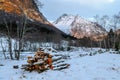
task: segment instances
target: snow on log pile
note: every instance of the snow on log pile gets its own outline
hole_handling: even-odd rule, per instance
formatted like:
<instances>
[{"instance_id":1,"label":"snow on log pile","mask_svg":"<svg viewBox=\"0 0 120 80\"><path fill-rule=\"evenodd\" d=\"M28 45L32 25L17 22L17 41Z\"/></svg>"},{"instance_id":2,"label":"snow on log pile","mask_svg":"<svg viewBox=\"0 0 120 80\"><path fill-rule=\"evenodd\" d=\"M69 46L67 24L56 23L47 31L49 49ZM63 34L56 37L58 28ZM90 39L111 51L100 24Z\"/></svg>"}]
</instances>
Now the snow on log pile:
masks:
<instances>
[{"instance_id":1,"label":"snow on log pile","mask_svg":"<svg viewBox=\"0 0 120 80\"><path fill-rule=\"evenodd\" d=\"M60 70L68 68L70 65L66 63L65 64L65 60L63 56L61 55L52 55L54 56L50 55L52 54L46 53L42 50L40 49L35 53L34 57L30 56L28 56L28 58L27 63L29 64L24 64L22 65L22 69L24 69L26 71L30 71L30 72L35 70L36 71L39 73L45 71L49 69L54 70Z\"/></svg>"}]
</instances>

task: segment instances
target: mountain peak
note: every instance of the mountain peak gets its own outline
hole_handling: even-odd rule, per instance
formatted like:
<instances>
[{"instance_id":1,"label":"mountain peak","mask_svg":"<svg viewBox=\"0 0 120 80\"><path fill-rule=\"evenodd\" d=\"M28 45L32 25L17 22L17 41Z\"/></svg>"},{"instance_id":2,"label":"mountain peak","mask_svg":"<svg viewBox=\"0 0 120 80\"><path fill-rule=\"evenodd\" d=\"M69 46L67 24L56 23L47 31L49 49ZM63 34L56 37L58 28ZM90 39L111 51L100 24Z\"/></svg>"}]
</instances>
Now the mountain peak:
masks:
<instances>
[{"instance_id":1,"label":"mountain peak","mask_svg":"<svg viewBox=\"0 0 120 80\"><path fill-rule=\"evenodd\" d=\"M65 13L60 17L64 17L69 15Z\"/></svg>"},{"instance_id":2,"label":"mountain peak","mask_svg":"<svg viewBox=\"0 0 120 80\"><path fill-rule=\"evenodd\" d=\"M91 37L89 38L94 37L95 38L102 35L106 35L106 30L101 26L98 24L90 21L81 17L82 16L76 15L72 15L64 14L58 18L53 24L58 28L66 33L71 35L75 37L76 38L80 39L84 37Z\"/></svg>"},{"instance_id":3,"label":"mountain peak","mask_svg":"<svg viewBox=\"0 0 120 80\"><path fill-rule=\"evenodd\" d=\"M54 22L53 23L57 24L57 23L66 19L71 16L71 17L73 16L65 13L62 15Z\"/></svg>"}]
</instances>

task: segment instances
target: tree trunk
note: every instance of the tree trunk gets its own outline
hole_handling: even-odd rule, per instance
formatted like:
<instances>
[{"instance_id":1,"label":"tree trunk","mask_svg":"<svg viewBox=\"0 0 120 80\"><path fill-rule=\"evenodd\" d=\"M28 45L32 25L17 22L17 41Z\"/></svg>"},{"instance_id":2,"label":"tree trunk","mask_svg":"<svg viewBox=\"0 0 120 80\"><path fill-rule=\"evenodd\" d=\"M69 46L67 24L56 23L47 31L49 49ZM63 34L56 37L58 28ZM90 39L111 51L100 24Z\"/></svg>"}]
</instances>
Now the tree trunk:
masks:
<instances>
[{"instance_id":1,"label":"tree trunk","mask_svg":"<svg viewBox=\"0 0 120 80\"><path fill-rule=\"evenodd\" d=\"M2 40L0 41L3 53L5 59L6 59L5 48L4 49L2 42L3 44Z\"/></svg>"},{"instance_id":2,"label":"tree trunk","mask_svg":"<svg viewBox=\"0 0 120 80\"><path fill-rule=\"evenodd\" d=\"M13 60L13 56L12 49L12 42L9 36L8 40L9 52L11 60Z\"/></svg>"}]
</instances>

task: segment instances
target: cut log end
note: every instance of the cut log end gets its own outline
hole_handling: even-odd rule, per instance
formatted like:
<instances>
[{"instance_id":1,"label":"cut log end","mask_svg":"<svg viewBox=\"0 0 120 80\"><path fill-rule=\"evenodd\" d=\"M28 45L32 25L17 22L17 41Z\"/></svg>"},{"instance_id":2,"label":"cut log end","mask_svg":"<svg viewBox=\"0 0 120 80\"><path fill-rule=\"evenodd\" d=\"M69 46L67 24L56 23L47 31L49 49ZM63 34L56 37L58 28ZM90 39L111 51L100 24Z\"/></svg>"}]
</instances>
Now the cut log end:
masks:
<instances>
[{"instance_id":1,"label":"cut log end","mask_svg":"<svg viewBox=\"0 0 120 80\"><path fill-rule=\"evenodd\" d=\"M18 69L20 67L18 65L14 65L13 67L14 69Z\"/></svg>"}]
</instances>

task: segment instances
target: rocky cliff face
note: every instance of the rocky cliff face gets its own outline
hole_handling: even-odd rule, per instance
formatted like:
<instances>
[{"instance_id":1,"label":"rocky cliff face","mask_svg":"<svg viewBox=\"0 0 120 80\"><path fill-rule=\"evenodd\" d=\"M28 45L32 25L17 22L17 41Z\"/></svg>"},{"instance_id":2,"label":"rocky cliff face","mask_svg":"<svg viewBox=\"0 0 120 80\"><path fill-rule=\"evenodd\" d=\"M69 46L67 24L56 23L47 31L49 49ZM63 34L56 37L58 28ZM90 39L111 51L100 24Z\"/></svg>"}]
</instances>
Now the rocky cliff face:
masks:
<instances>
[{"instance_id":1,"label":"rocky cliff face","mask_svg":"<svg viewBox=\"0 0 120 80\"><path fill-rule=\"evenodd\" d=\"M76 38L80 39L86 37L88 37L96 41L102 40L107 34L106 30L101 26L98 24L87 20L77 15L76 16L72 15L65 14L63 15L59 18L53 23L58 28L68 34L70 34L70 35L75 37Z\"/></svg>"},{"instance_id":2,"label":"rocky cliff face","mask_svg":"<svg viewBox=\"0 0 120 80\"><path fill-rule=\"evenodd\" d=\"M20 24L26 22L26 27L30 29L30 30L26 32L25 37L26 35L26 38L30 40L31 39L36 40L34 39L38 40L39 39L37 38L42 39L46 37L48 40L48 35L50 40L50 36L55 37L56 35L63 36L66 34L64 33L52 25L43 15L39 10L37 4L36 5L36 0L0 0L0 32L6 34L6 30L7 31L5 26L6 26L4 21L6 21L6 22L10 28L12 25L12 31L11 35L13 36L14 34L14 37L17 30L18 24L18 23ZM22 26L18 26L22 28Z\"/></svg>"},{"instance_id":3,"label":"rocky cliff face","mask_svg":"<svg viewBox=\"0 0 120 80\"><path fill-rule=\"evenodd\" d=\"M42 22L40 23L50 24L46 19L40 11L39 13L38 7L36 5L35 0L0 0L0 10L4 10L5 12L12 13L19 15L24 15L28 17L28 18L34 20Z\"/></svg>"}]
</instances>

